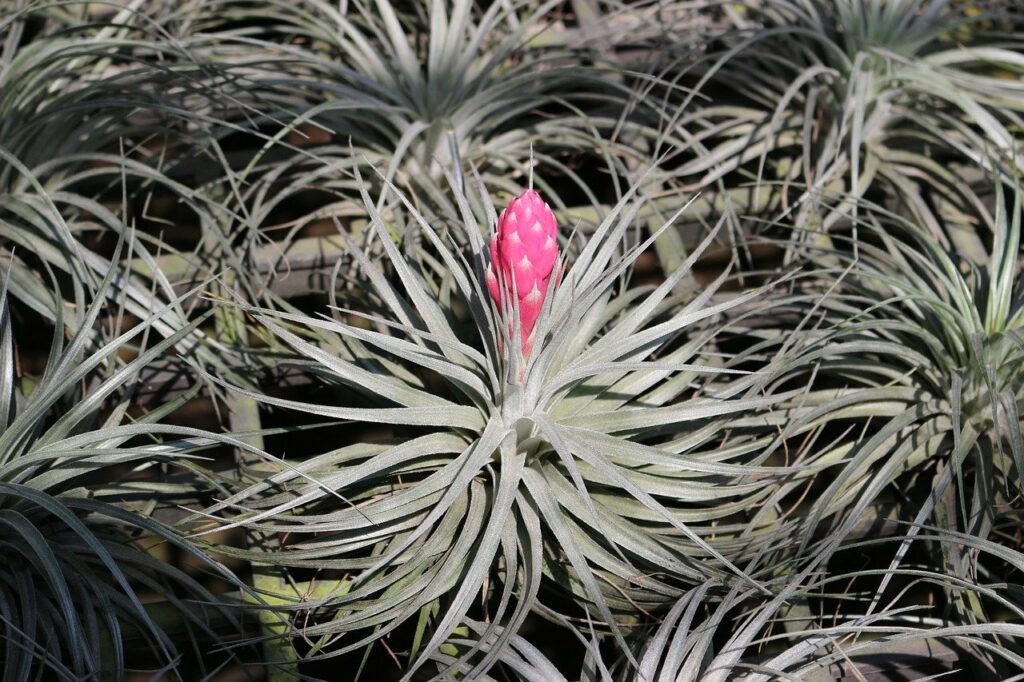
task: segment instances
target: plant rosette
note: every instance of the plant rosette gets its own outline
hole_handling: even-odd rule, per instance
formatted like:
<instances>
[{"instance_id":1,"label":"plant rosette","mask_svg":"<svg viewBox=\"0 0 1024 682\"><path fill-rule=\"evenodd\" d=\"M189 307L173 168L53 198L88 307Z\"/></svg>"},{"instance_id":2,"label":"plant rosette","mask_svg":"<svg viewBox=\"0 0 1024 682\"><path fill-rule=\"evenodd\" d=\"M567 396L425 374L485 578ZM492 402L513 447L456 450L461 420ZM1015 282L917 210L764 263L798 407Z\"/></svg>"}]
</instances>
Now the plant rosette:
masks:
<instances>
[{"instance_id":1,"label":"plant rosette","mask_svg":"<svg viewBox=\"0 0 1024 682\"><path fill-rule=\"evenodd\" d=\"M713 528L719 520L768 497L781 469L762 465L757 442L721 444L730 419L762 413L787 397L743 372L716 367L712 345L720 313L755 299L762 289L714 299L728 272L697 294L676 289L718 230L712 231L681 267L656 286L627 287L631 265L664 229L671 229L678 213L647 239L630 241L642 203L635 186L612 208L569 265L557 252L557 224L537 192L523 192L498 219L483 187L478 198L498 232L488 245L468 198L456 190L463 239L444 239L399 191L389 186L423 236L424 252L411 257L401 251L357 172L371 221L365 242L379 242L382 259L376 262L350 238L350 252L377 310L371 313L334 309L330 316L246 307L294 366L312 372L318 381L359 393L358 406L292 400L231 387L267 405L324 417L385 426L392 436L380 442L346 444L290 465L276 459L278 471L205 511L224 520L218 531L239 525L289 536L280 551L252 554L254 560L344 576L332 595L296 602L295 607L332 615L298 633L317 642L312 657L353 652L417 618L409 674L439 652L483 594L488 622L457 658L469 678L492 666L531 610L567 624L571 621L543 598L540 585L547 584L593 615L592 625L611 632L626 651L624 629L635 623L637 612L670 604L688 587L712 579L765 589L738 566L772 543L772 531L743 535ZM730 373L746 375L710 397L698 390L703 375L721 378Z\"/></svg>"}]
</instances>

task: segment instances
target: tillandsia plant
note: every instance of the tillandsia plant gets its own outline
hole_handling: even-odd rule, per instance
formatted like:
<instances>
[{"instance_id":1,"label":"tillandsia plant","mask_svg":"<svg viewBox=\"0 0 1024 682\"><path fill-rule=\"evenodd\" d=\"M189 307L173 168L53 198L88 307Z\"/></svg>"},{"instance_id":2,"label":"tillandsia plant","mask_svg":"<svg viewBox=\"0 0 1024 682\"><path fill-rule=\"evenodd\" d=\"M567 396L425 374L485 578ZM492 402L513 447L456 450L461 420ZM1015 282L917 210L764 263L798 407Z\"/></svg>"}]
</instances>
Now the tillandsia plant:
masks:
<instances>
[{"instance_id":1,"label":"tillandsia plant","mask_svg":"<svg viewBox=\"0 0 1024 682\"><path fill-rule=\"evenodd\" d=\"M211 131L225 131L232 125L222 118L243 107L230 76L211 63L197 63L194 50L187 40L167 41L165 29L145 12L147 3L97 2L99 3L47 1L6 3L0 24L0 144L30 169L55 160L73 168L125 148L131 157L152 160L152 166L168 171L189 158L196 142L209 143ZM0 186L10 179L8 170L0 166Z\"/></svg>"},{"instance_id":2,"label":"tillandsia plant","mask_svg":"<svg viewBox=\"0 0 1024 682\"><path fill-rule=\"evenodd\" d=\"M778 403L779 437L771 447L796 442L794 466L817 468L816 490L796 477L777 486L758 512L778 513L779 538L799 538L802 545L782 562L773 556L762 582L773 593L768 597L739 584L705 610L714 581L694 588L676 603L658 627L638 635L639 674L625 657L603 661L619 680L727 679L742 672L753 679L813 679L825 666L870 666L894 675L920 676L954 669L969 670L976 679L1004 679L1019 670L1024 632L1013 620L1022 608L1016 589L1024 562L1018 534L1022 452L1024 373L1019 189L1010 201L997 188L994 214L978 214L979 223L995 237L989 259L981 268L938 245L925 227L861 200L857 247L801 248L805 272L760 301L756 311L740 311L731 327L748 341L724 365L741 367L745 359L795 344L806 346L801 354L789 354L772 374L807 387L797 398ZM843 604L832 614L814 607L830 600ZM861 568L847 572L854 557Z\"/></svg>"},{"instance_id":3,"label":"tillandsia plant","mask_svg":"<svg viewBox=\"0 0 1024 682\"><path fill-rule=\"evenodd\" d=\"M959 504L971 504L955 514L971 521L972 532L985 538L999 491L1020 489L1024 449L1019 430L1024 386L1024 361L1022 291L1020 276L1021 193L1018 189L1012 202L1006 202L1001 189L997 191L995 216L983 216L996 237L988 263L982 269L966 264L934 243L923 229L877 207L864 207L871 215L860 223L867 239L860 244L860 258L849 261L849 274L836 286L835 313L852 312L854 301L876 302L845 322L839 319L822 339L840 348L845 340L875 340L878 362L849 368L846 380L890 385L890 391L910 390L915 404L927 406L895 416L902 429L919 430L919 455L948 457L931 499L924 505L917 523L924 522L936 508L936 500L954 480L963 483L963 464L974 452L981 467L972 481L986 488L961 497ZM883 427L877 438L857 446L866 453L873 447L889 448L894 442L880 437L889 430ZM809 252L812 261L822 266L833 257L845 265L850 256ZM940 525L958 529L955 517Z\"/></svg>"},{"instance_id":4,"label":"tillandsia plant","mask_svg":"<svg viewBox=\"0 0 1024 682\"><path fill-rule=\"evenodd\" d=\"M665 682L696 679L718 682L739 678L762 681L774 680L832 680L851 672L864 678L866 673L881 679L915 679L961 673L975 679L1005 679L1024 664L1024 627L1019 623L1024 611L1012 585L952 575L935 565L918 563L893 570L863 566L864 553L896 551L900 537L838 538L825 551L807 557L800 569L772 584L774 595L769 597L735 587L716 603L708 605L705 598L714 585L701 585L690 590L642 641L639 668L635 671L624 660L602 662L614 679ZM1012 574L1024 571L1024 554L984 539L930 528L923 530L930 540L972 553L985 563L1007 563ZM945 593L1005 613L1004 617L987 621L964 619L933 599ZM787 607L793 603L840 598L851 605L836 613L806 612L796 615ZM877 609L871 603L877 587L894 577L901 583ZM924 603L920 598L922 592L933 597Z\"/></svg>"},{"instance_id":5,"label":"tillandsia plant","mask_svg":"<svg viewBox=\"0 0 1024 682\"><path fill-rule=\"evenodd\" d=\"M700 377L730 372L716 367L714 318L757 297L758 290L713 301L725 275L697 294L676 294L673 290L715 234L711 233L682 269L657 286L628 287L621 278L654 238L621 251L643 201L630 190L568 265L553 258L554 225L537 193L528 191L514 201L499 224L492 260L471 205L457 191L468 250L454 250L403 196L391 187L432 252L412 260L400 252L368 192L362 197L372 220L368 232L387 256L382 264L369 259L355 243L350 248L377 312L334 309L331 316L242 307L264 326L283 363L308 373L343 399L326 404L234 389L270 407L383 427L381 437L305 454L290 452L290 463L204 512L224 520L219 529L244 526L281 539L279 551L268 553L229 552L278 566L317 571L317 579L296 589L316 597L293 601L296 633L309 643L308 658L317 659L360 650L387 636L392 647L403 623L416 624L407 646L409 673L434 660L457 659L469 678L483 673L499 659L531 611L582 631L610 633L622 647L638 613L673 601L686 587L711 579L759 587L740 565L772 545L770 534L747 537L728 524L716 532L716 523L766 495L790 470L762 465L760 443L740 438L723 451L718 445L729 419L744 414L756 422L781 398L773 385L753 381L710 397L699 392ZM474 632L467 647L445 642L463 626ZM538 310L519 298L542 290L538 280L549 279ZM516 281L524 255L534 271ZM498 306L489 294L487 281L497 281ZM542 239L525 235L539 221ZM490 204L482 186L479 201Z\"/></svg>"},{"instance_id":6,"label":"tillandsia plant","mask_svg":"<svg viewBox=\"0 0 1024 682\"><path fill-rule=\"evenodd\" d=\"M777 325L730 362L741 362L745 353L775 352L774 347L805 342L807 352L779 370L808 387L796 400L779 405L787 416L779 431L785 439L805 432L814 454L804 462L828 466L828 475L817 478L823 489L786 515L785 524L804 527L786 534L803 538L798 558L850 540L855 529L889 522L895 524L879 545L892 548L868 593L859 595L867 618L875 618L891 604L922 559L907 553L928 538L929 570L948 577L942 597L950 607L943 617L987 637L997 637L1000 608L978 584L978 576L1005 574L1003 561L1019 561L1020 544L1014 533L1020 518L1012 500L1019 499L1024 451L1022 411L1024 404L1024 357L1020 237L1021 191L1009 200L997 188L994 214L981 213L977 218L995 237L989 259L981 268L938 245L926 229L879 206L860 201L857 246L839 243L835 249L802 248L806 276L793 280L794 290L768 305ZM966 658L996 676L1007 675L1006 650L1020 653L1015 641L1001 639L998 648L972 641ZM775 506L788 492L789 483L779 486L766 509ZM923 627L908 637L930 639L942 636ZM764 612L763 626L777 617Z\"/></svg>"},{"instance_id":7,"label":"tillandsia plant","mask_svg":"<svg viewBox=\"0 0 1024 682\"><path fill-rule=\"evenodd\" d=\"M362 166L364 173L375 166L418 201L422 212L458 213L444 181L444 173L475 166L492 192L514 193L531 160L537 161L536 183L555 207L565 207L561 194L583 196L585 209L605 203L592 192L590 175L624 176L627 159L646 165L646 157L628 141L643 125L625 116L632 96L610 69L590 64L597 55L554 38L534 46L537 37L552 38L550 13L559 2L530 3L519 0L481 5L470 0L433 0L402 6L383 0L358 0L340 6L320 0L272 1L255 5L237 0L217 0L169 13L165 20L204 41L195 50L213 63L231 61L237 53L249 55L234 72L248 84L249 99L262 113L240 121L268 131L278 140L294 141L316 157L315 168ZM245 174L257 168L266 155L259 153ZM280 145L268 142L265 152L279 154ZM281 34L294 38L282 45Z\"/></svg>"},{"instance_id":8,"label":"tillandsia plant","mask_svg":"<svg viewBox=\"0 0 1024 682\"><path fill-rule=\"evenodd\" d=\"M904 226L914 244L907 247L883 235L881 248L862 251L862 260L849 286L867 296L887 302L866 313L865 322L873 325L879 340L889 346L882 363L888 374L901 366L910 373L899 383L915 391L918 408L912 421L900 414L880 431L897 434L896 425L903 421L901 442L913 431L918 450L900 446L910 458L929 457L921 464L931 470L932 491L916 513L906 542L894 556L893 566L899 565L919 524L932 524L943 530L965 533L984 540L1006 524L1020 522L1008 501L1021 494L1024 468L1024 420L1024 292L1020 277L1021 190L1009 204L997 184L995 216L988 221L995 238L989 260L981 267L959 267L956 255L944 251L919 230ZM948 574L966 579L983 570L975 553L944 542L938 545ZM993 617L979 601L959 592L951 599L961 618L968 622L989 622ZM863 452L875 451L875 457L890 447L876 437ZM975 652L980 661L988 656Z\"/></svg>"},{"instance_id":9,"label":"tillandsia plant","mask_svg":"<svg viewBox=\"0 0 1024 682\"><path fill-rule=\"evenodd\" d=\"M228 267L245 273L247 261L235 250L239 243L233 209L197 188L205 180L192 155L199 153L218 157L217 137L232 127L211 112L229 112L237 103L228 87L211 84L225 75L213 65L205 65L200 78L185 43L162 40L161 28L143 12L145 3L14 2L0 17L0 264L8 275L7 294L52 321L59 315L71 335L80 330L90 301L107 296L98 285L116 264L109 260L111 245L121 239L130 244L134 267L120 275L125 312L141 319L151 319L154 331L168 337L189 324L190 313L179 301L174 289L205 265L207 274ZM194 327L166 357L141 370L158 386L157 376L179 384L185 373L175 354L203 356L202 363L221 364L220 352L211 352L202 330ZM51 269L67 285L56 299L49 280ZM169 306L159 318L151 318L152 307ZM250 281L238 285L250 295ZM164 273L168 262L181 266Z\"/></svg>"},{"instance_id":10,"label":"tillandsia plant","mask_svg":"<svg viewBox=\"0 0 1024 682\"><path fill-rule=\"evenodd\" d=\"M971 16L944 0L767 0L737 16L734 29L709 36L709 54L684 56L677 76L665 76L695 87L683 91L655 151L666 153L678 179L691 189L714 187L717 181L757 181L759 191L784 191L786 202L800 201L796 223L804 227L818 220L826 229L856 210L860 196L877 202L883 190L897 204L916 212L935 204L950 219L949 229L934 236L982 263L985 258L983 243L958 216L971 211L990 187L988 168L1009 178L1023 170L1019 135L1024 107L1019 11L993 4ZM987 19L1008 23L1013 29L1000 32L979 28ZM715 99L710 106L694 106L705 91Z\"/></svg>"},{"instance_id":11,"label":"tillandsia plant","mask_svg":"<svg viewBox=\"0 0 1024 682\"><path fill-rule=\"evenodd\" d=\"M5 558L0 563L0 669L4 680L51 679L59 680L124 679L126 666L147 667L178 679L208 672L234 657L236 652L207 653L223 637L239 638L245 630L225 601L211 592L230 587L245 589L230 571L176 531L170 521L181 504L197 505L208 487L196 451L216 439L195 429L160 423L191 397L189 393L134 418L130 415L143 368L194 331L200 320L162 337L153 325L170 306L156 310L126 330L125 294L114 282L124 276L124 268L111 268L97 288L108 294L94 300L68 341L59 303L52 305L57 317L41 377L19 369L29 355L18 354L19 345L38 349L37 331L19 328L16 317L34 317L10 302L8 269L0 286L0 542ZM161 559L161 554L179 553L209 573L206 580ZM193 674L181 672L182 654L195 644L210 658L191 662ZM59 287L53 281L53 298L59 298Z\"/></svg>"}]
</instances>

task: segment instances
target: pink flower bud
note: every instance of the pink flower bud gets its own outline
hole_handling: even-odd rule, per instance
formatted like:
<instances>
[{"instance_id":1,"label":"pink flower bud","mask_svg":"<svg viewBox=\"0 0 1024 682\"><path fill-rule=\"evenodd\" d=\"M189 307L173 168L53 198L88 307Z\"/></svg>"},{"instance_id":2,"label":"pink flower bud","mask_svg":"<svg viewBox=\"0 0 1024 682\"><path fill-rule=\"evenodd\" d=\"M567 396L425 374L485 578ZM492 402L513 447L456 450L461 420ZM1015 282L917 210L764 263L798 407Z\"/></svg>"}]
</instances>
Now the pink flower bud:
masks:
<instances>
[{"instance_id":1,"label":"pink flower bud","mask_svg":"<svg viewBox=\"0 0 1024 682\"><path fill-rule=\"evenodd\" d=\"M490 243L491 260L486 273L486 282L489 292L501 311L514 309L513 296L518 300L523 356L528 357L533 345L533 330L543 305L558 256L557 223L554 214L537 192L531 189L515 197L499 218L496 232Z\"/></svg>"}]
</instances>

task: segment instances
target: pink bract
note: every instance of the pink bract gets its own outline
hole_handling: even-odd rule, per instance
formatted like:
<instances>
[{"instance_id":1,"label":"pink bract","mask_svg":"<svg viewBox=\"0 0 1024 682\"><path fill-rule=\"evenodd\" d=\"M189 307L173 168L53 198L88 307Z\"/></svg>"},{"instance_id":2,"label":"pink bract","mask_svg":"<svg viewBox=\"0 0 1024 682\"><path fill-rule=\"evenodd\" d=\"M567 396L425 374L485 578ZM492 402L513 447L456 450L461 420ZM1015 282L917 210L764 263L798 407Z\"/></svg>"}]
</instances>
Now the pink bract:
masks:
<instances>
[{"instance_id":1,"label":"pink bract","mask_svg":"<svg viewBox=\"0 0 1024 682\"><path fill-rule=\"evenodd\" d=\"M545 299L558 257L557 222L551 209L536 191L531 189L515 197L499 218L496 232L490 243L491 260L486 273L487 288L502 314L514 315L514 296L517 300L520 320L522 350L524 358L529 356L534 342L533 331Z\"/></svg>"}]
</instances>

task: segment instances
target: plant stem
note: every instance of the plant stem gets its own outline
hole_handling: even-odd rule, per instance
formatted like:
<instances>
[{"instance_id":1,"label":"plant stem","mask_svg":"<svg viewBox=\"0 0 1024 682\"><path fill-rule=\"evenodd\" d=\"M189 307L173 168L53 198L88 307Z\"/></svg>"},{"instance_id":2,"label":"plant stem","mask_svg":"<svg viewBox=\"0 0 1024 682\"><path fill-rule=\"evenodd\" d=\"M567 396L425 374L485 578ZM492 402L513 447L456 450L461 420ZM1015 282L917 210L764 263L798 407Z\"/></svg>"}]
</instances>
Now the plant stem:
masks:
<instances>
[{"instance_id":1,"label":"plant stem","mask_svg":"<svg viewBox=\"0 0 1024 682\"><path fill-rule=\"evenodd\" d=\"M286 617L269 609L259 611L260 634L274 636L263 643L268 682L281 682L299 677L296 652L289 638L290 623ZM254 399L236 392L229 392L226 401L232 433L258 432L261 428L258 404ZM240 347L247 345L247 333L244 315L240 310L229 305L221 305L216 315L217 331L220 340L229 346ZM292 592L281 571L273 566L254 563L252 565L252 583L257 592L268 595L279 595ZM260 461L250 454L240 451L236 455L241 478L246 479ZM273 541L252 530L247 533L246 540L252 550L267 550ZM263 449L263 436L253 435L245 438L247 443ZM232 287L234 279L232 273L228 273L223 280L225 288Z\"/></svg>"}]
</instances>

